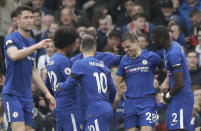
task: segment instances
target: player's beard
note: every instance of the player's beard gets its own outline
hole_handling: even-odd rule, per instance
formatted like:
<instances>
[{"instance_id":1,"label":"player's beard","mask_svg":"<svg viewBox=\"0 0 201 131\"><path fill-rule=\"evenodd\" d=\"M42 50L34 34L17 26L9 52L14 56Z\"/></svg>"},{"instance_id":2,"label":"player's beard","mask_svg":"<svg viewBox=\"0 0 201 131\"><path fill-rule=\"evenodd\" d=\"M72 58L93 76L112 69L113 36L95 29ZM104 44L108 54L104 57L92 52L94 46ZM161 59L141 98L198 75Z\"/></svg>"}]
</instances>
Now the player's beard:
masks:
<instances>
[{"instance_id":1,"label":"player's beard","mask_svg":"<svg viewBox=\"0 0 201 131\"><path fill-rule=\"evenodd\" d=\"M29 29L25 27L21 27L22 30L26 32L29 32L33 29Z\"/></svg>"}]
</instances>

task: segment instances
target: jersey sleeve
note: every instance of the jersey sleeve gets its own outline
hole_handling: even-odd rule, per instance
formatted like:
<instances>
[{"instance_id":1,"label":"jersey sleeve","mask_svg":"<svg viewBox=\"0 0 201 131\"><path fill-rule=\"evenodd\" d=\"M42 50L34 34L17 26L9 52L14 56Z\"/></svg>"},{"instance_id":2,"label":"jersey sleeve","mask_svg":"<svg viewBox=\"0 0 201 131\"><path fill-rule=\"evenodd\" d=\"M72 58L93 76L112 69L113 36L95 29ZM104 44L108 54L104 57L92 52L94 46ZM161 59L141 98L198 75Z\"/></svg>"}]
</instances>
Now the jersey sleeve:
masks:
<instances>
[{"instance_id":1,"label":"jersey sleeve","mask_svg":"<svg viewBox=\"0 0 201 131\"><path fill-rule=\"evenodd\" d=\"M124 62L123 63L124 59L122 59L119 65L118 70L116 74L116 75L124 77L125 75Z\"/></svg>"},{"instance_id":2,"label":"jersey sleeve","mask_svg":"<svg viewBox=\"0 0 201 131\"><path fill-rule=\"evenodd\" d=\"M118 66L121 60L121 56L120 55L110 54L112 63L114 63L112 65Z\"/></svg>"},{"instance_id":3,"label":"jersey sleeve","mask_svg":"<svg viewBox=\"0 0 201 131\"><path fill-rule=\"evenodd\" d=\"M77 81L82 74L82 68L80 63L79 62L75 62L72 67L71 74L70 72L70 77L69 77L64 81L66 82L63 82L59 83L59 88L62 89L66 89L75 85L75 83L76 85L78 81Z\"/></svg>"},{"instance_id":4,"label":"jersey sleeve","mask_svg":"<svg viewBox=\"0 0 201 131\"><path fill-rule=\"evenodd\" d=\"M63 60L66 62L63 62L61 68L60 69L61 74L62 72L63 78L67 79L71 72L71 64L69 59L65 59L67 60Z\"/></svg>"},{"instance_id":5,"label":"jersey sleeve","mask_svg":"<svg viewBox=\"0 0 201 131\"><path fill-rule=\"evenodd\" d=\"M157 54L153 52L151 55L152 55L153 64L157 67L160 67L161 69L162 65L162 61L161 57Z\"/></svg>"},{"instance_id":6,"label":"jersey sleeve","mask_svg":"<svg viewBox=\"0 0 201 131\"><path fill-rule=\"evenodd\" d=\"M181 53L172 53L171 55L170 53L169 61L172 71L172 73L179 72L183 72L183 68L182 61L183 63L183 58Z\"/></svg>"},{"instance_id":7,"label":"jersey sleeve","mask_svg":"<svg viewBox=\"0 0 201 131\"><path fill-rule=\"evenodd\" d=\"M11 35L7 35L4 41L4 49L6 50L10 48L11 47L17 47L17 44L14 39L13 39Z\"/></svg>"}]
</instances>

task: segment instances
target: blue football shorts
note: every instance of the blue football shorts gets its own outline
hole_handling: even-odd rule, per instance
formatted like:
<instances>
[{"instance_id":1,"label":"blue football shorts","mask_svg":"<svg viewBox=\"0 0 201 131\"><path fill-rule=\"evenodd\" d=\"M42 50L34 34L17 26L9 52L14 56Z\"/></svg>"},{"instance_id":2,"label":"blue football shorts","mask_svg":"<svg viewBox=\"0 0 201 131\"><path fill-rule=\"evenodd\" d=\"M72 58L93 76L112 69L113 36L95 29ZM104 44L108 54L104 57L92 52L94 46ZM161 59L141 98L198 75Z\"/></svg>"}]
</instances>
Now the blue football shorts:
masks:
<instances>
[{"instance_id":1,"label":"blue football shorts","mask_svg":"<svg viewBox=\"0 0 201 131\"><path fill-rule=\"evenodd\" d=\"M124 110L124 129L127 130L134 127L150 126L154 128L155 127L155 123L157 118L157 110L156 101L154 97L152 96L145 98L130 99L126 99Z\"/></svg>"},{"instance_id":2,"label":"blue football shorts","mask_svg":"<svg viewBox=\"0 0 201 131\"><path fill-rule=\"evenodd\" d=\"M14 122L19 122L24 121L25 123L25 125L33 126L33 113L34 109L33 104L33 98L27 98L15 96L13 95L4 94L3 93L2 98L3 107L7 117L7 119L9 123Z\"/></svg>"}]
</instances>

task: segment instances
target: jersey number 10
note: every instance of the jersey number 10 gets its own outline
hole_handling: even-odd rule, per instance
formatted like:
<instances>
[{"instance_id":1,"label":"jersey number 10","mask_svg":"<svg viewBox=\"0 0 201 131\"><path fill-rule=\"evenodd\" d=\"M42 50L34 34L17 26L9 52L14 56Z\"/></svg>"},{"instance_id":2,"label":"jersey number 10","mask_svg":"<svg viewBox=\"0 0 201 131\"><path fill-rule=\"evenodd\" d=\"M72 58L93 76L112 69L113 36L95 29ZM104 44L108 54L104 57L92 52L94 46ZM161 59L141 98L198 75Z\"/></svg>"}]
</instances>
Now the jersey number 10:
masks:
<instances>
[{"instance_id":1,"label":"jersey number 10","mask_svg":"<svg viewBox=\"0 0 201 131\"><path fill-rule=\"evenodd\" d=\"M100 75L98 72L94 72L93 75L96 79L98 89L98 93L106 93L108 88L107 85L107 78L105 74L106 73L101 72ZM103 82L105 82L105 89L103 83Z\"/></svg>"}]
</instances>

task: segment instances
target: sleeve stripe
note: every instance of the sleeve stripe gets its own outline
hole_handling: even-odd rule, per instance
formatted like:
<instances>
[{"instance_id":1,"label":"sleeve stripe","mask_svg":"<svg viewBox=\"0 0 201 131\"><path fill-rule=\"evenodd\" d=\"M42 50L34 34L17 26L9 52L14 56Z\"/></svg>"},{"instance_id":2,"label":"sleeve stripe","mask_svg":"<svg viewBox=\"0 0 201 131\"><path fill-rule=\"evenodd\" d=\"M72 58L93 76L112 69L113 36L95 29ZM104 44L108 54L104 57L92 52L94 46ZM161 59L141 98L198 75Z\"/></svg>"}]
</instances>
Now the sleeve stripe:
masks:
<instances>
[{"instance_id":1,"label":"sleeve stripe","mask_svg":"<svg viewBox=\"0 0 201 131\"><path fill-rule=\"evenodd\" d=\"M173 70L178 70L182 69L182 65L181 64L177 64L177 65L172 66Z\"/></svg>"},{"instance_id":2,"label":"sleeve stripe","mask_svg":"<svg viewBox=\"0 0 201 131\"><path fill-rule=\"evenodd\" d=\"M17 45L14 43L8 43L7 42L6 47L8 47L12 45Z\"/></svg>"}]
</instances>

